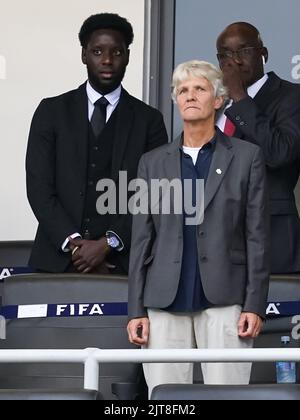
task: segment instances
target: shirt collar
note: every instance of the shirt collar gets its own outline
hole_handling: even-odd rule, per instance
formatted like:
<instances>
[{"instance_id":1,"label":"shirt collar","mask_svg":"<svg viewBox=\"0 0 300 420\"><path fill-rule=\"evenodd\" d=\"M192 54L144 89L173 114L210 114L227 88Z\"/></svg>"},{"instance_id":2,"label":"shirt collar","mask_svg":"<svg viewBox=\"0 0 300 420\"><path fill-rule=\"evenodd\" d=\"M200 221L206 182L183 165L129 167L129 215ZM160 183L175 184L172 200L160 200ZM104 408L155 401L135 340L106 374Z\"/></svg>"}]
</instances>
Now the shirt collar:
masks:
<instances>
[{"instance_id":1,"label":"shirt collar","mask_svg":"<svg viewBox=\"0 0 300 420\"><path fill-rule=\"evenodd\" d=\"M97 100L104 96L112 106L113 106L119 102L122 90L121 84L116 90L115 90L106 95L102 95L94 89L91 85L89 81L88 80L86 87L87 95L90 102L94 105Z\"/></svg>"},{"instance_id":2,"label":"shirt collar","mask_svg":"<svg viewBox=\"0 0 300 420\"><path fill-rule=\"evenodd\" d=\"M248 87L247 91L249 96L253 99L258 93L263 86L267 81L269 77L266 73L262 78L249 87Z\"/></svg>"},{"instance_id":3,"label":"shirt collar","mask_svg":"<svg viewBox=\"0 0 300 420\"><path fill-rule=\"evenodd\" d=\"M249 87L247 89L248 96L252 98L253 99L258 93L264 85L268 80L269 77L268 74L265 74L264 76L252 85ZM234 100L230 99L226 102L226 105L223 112L232 106Z\"/></svg>"},{"instance_id":4,"label":"shirt collar","mask_svg":"<svg viewBox=\"0 0 300 420\"><path fill-rule=\"evenodd\" d=\"M217 140L217 136L216 134L213 138L200 149L201 150L211 149L212 152L214 152L216 145ZM183 133L181 138L180 145L179 147L182 152L183 150Z\"/></svg>"}]
</instances>

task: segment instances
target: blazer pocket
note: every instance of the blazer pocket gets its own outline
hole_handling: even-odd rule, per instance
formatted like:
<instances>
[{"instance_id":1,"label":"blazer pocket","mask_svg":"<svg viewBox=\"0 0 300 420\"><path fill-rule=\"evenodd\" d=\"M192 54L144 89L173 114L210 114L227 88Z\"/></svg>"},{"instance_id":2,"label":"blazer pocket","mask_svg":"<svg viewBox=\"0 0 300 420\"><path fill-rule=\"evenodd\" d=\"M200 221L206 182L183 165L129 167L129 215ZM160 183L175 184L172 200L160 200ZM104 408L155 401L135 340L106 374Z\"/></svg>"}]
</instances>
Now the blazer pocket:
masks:
<instances>
[{"instance_id":1,"label":"blazer pocket","mask_svg":"<svg viewBox=\"0 0 300 420\"><path fill-rule=\"evenodd\" d=\"M151 264L154 259L154 256L153 255L149 256L146 260L145 259L144 266L147 266Z\"/></svg>"},{"instance_id":2,"label":"blazer pocket","mask_svg":"<svg viewBox=\"0 0 300 420\"><path fill-rule=\"evenodd\" d=\"M242 265L246 265L246 255L244 251L240 250L231 250L230 253L230 259L233 264Z\"/></svg>"}]
</instances>

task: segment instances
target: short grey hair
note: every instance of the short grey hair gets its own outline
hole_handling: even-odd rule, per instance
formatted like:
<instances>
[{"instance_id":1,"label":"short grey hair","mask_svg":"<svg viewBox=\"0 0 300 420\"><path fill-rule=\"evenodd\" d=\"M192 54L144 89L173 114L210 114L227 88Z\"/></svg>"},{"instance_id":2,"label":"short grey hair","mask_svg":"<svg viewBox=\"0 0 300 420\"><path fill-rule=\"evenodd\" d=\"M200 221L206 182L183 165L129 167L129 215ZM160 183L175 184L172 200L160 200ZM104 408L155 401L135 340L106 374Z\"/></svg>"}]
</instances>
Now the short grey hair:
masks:
<instances>
[{"instance_id":1,"label":"short grey hair","mask_svg":"<svg viewBox=\"0 0 300 420\"><path fill-rule=\"evenodd\" d=\"M228 98L228 93L227 89L224 85L223 80L223 75L222 71L212 64L208 62L204 61L193 60L181 64L176 68L173 75L172 90L172 97L175 103L178 93L178 88L181 83L187 80L192 77L203 77L209 81L213 87L216 97L224 97L225 102Z\"/></svg>"}]
</instances>

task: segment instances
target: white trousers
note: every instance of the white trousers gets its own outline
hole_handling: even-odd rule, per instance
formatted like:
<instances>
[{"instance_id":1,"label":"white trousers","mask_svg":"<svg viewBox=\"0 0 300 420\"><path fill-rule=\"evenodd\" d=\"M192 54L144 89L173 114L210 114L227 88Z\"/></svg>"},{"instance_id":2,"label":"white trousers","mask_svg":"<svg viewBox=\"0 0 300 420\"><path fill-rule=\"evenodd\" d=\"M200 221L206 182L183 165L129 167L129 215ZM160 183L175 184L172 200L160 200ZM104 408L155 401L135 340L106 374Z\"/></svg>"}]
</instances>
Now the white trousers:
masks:
<instances>
[{"instance_id":1,"label":"white trousers","mask_svg":"<svg viewBox=\"0 0 300 420\"><path fill-rule=\"evenodd\" d=\"M160 310L155 310L149 309L148 312L150 323L150 334L147 349L189 349L193 348L206 349L215 349L228 348L232 349L241 348L249 348L253 347L253 340L248 340L240 339L238 335L238 324L241 313L241 307L237 305L236 306L212 308L198 313L190 314L173 314ZM251 363L204 363L201 365L205 385L249 385L252 365ZM189 384L193 384L193 363L187 363L155 364L144 364L144 369L145 377L149 390L150 397L154 387L161 384L168 384L172 383Z\"/></svg>"}]
</instances>

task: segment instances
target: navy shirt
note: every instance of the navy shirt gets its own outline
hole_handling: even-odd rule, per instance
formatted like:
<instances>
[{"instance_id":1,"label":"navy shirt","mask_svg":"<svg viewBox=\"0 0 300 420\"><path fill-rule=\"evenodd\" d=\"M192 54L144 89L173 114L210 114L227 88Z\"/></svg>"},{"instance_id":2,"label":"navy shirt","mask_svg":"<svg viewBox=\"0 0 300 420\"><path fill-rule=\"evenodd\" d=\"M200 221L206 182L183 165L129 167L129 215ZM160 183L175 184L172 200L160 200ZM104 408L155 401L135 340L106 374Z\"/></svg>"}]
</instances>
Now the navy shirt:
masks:
<instances>
[{"instance_id":1,"label":"navy shirt","mask_svg":"<svg viewBox=\"0 0 300 420\"><path fill-rule=\"evenodd\" d=\"M213 306L208 301L205 296L202 284L199 266L198 255L197 232L197 225L190 226L183 222L183 253L181 275L177 295L172 305L164 309L170 312L182 313L195 312L203 310ZM193 189L193 195L192 199L194 207L196 204L196 179L202 179L206 185L208 176L216 143L215 138L203 147L199 152L196 164L194 165L192 158L181 149L181 165L182 181L187 180L192 180ZM183 215L184 219L191 216L186 214L184 210ZM185 197L184 182L183 184L183 192Z\"/></svg>"}]
</instances>

